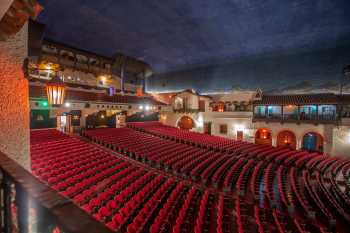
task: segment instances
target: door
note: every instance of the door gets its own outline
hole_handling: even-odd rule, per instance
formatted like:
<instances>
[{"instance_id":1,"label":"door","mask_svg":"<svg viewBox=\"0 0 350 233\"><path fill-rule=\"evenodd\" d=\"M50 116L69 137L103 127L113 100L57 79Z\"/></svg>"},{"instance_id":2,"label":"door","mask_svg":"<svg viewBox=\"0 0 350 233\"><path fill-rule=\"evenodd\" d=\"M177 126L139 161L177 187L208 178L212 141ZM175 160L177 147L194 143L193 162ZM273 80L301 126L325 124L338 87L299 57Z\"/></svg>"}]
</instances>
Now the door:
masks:
<instances>
[{"instance_id":1,"label":"door","mask_svg":"<svg viewBox=\"0 0 350 233\"><path fill-rule=\"evenodd\" d=\"M237 140L238 140L242 141L243 139L243 131L237 131Z\"/></svg>"},{"instance_id":2,"label":"door","mask_svg":"<svg viewBox=\"0 0 350 233\"><path fill-rule=\"evenodd\" d=\"M210 135L211 135L211 127L212 123L210 122L205 122L204 125L204 133Z\"/></svg>"},{"instance_id":3,"label":"door","mask_svg":"<svg viewBox=\"0 0 350 233\"><path fill-rule=\"evenodd\" d=\"M316 135L312 134L308 134L304 136L303 147L305 150L312 151L316 151L317 139Z\"/></svg>"}]
</instances>

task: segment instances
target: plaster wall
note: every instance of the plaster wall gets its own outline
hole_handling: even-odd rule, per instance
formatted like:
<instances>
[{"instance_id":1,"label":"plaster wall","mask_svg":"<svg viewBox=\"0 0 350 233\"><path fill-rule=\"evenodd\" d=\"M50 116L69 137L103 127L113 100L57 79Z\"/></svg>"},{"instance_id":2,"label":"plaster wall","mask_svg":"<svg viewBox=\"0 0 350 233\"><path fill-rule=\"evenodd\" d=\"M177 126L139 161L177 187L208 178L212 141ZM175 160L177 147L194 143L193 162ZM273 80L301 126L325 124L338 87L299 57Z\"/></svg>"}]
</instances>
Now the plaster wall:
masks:
<instances>
[{"instance_id":1,"label":"plaster wall","mask_svg":"<svg viewBox=\"0 0 350 233\"><path fill-rule=\"evenodd\" d=\"M307 133L312 132L320 134L324 140L324 153L331 153L333 145L333 133L334 125L320 124L317 125L304 123L302 124L290 123L286 123L282 124L277 122L275 123L256 122L253 124L254 132L261 128L266 128L270 130L272 137L272 142L275 147L277 143L277 136L281 131L288 130L294 133L296 137L297 144L295 149L301 149L302 147L303 136Z\"/></svg>"},{"instance_id":2,"label":"plaster wall","mask_svg":"<svg viewBox=\"0 0 350 233\"><path fill-rule=\"evenodd\" d=\"M0 150L15 160L27 169L30 169L29 146L29 104L28 81L24 78L24 74L22 70L22 65L23 61L27 56L27 51L28 26L27 24L14 36L0 43ZM3 6L3 2L0 6L0 10Z\"/></svg>"}]
</instances>

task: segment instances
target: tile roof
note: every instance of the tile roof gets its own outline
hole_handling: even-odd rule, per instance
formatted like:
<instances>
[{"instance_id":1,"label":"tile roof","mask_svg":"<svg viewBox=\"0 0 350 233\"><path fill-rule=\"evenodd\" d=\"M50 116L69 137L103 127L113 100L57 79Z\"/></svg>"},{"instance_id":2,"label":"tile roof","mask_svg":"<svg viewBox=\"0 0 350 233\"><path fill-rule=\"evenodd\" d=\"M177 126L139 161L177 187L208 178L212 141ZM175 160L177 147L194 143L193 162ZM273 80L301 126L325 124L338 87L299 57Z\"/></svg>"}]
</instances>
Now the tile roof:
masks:
<instances>
[{"instance_id":1,"label":"tile roof","mask_svg":"<svg viewBox=\"0 0 350 233\"><path fill-rule=\"evenodd\" d=\"M80 101L103 102L117 103L128 104L142 104L161 105L165 105L164 103L157 101L151 97L142 97L127 95L118 95L110 96L105 93L97 93L84 91L72 90L67 89L66 94L66 99L72 101ZM31 98L46 98L46 91L45 86L30 86L29 90L29 94Z\"/></svg>"},{"instance_id":2,"label":"tile roof","mask_svg":"<svg viewBox=\"0 0 350 233\"><path fill-rule=\"evenodd\" d=\"M263 95L261 100L258 100L254 101L255 106L256 105L300 105L309 104L336 104L340 102L339 100L339 96L336 95L331 93L326 93L322 94L312 94L290 95Z\"/></svg>"}]
</instances>

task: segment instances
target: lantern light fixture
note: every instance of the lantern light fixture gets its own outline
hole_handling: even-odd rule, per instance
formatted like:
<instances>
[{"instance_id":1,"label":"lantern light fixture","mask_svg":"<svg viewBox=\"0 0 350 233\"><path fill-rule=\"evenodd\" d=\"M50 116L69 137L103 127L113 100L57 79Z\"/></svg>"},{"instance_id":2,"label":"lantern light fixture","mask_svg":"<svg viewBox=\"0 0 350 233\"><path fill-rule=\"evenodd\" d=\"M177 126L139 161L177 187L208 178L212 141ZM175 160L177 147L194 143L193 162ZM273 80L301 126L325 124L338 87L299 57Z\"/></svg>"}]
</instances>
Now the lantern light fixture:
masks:
<instances>
[{"instance_id":1,"label":"lantern light fixture","mask_svg":"<svg viewBox=\"0 0 350 233\"><path fill-rule=\"evenodd\" d=\"M46 88L48 100L48 104L54 106L58 106L63 104L64 103L65 95L65 84L57 75L49 81L46 85Z\"/></svg>"}]
</instances>

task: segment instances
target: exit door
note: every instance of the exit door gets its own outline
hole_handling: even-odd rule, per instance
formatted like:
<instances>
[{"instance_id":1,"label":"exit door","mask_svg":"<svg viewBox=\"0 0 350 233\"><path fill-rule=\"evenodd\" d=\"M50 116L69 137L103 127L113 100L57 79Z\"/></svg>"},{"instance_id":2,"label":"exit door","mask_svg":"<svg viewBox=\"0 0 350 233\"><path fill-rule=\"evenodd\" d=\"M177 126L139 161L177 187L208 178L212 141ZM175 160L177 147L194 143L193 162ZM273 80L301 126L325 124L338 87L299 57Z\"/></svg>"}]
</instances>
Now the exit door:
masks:
<instances>
[{"instance_id":1,"label":"exit door","mask_svg":"<svg viewBox=\"0 0 350 233\"><path fill-rule=\"evenodd\" d=\"M72 132L72 128L71 115L60 115L62 116L57 116L57 129L60 131L70 133Z\"/></svg>"}]
</instances>

